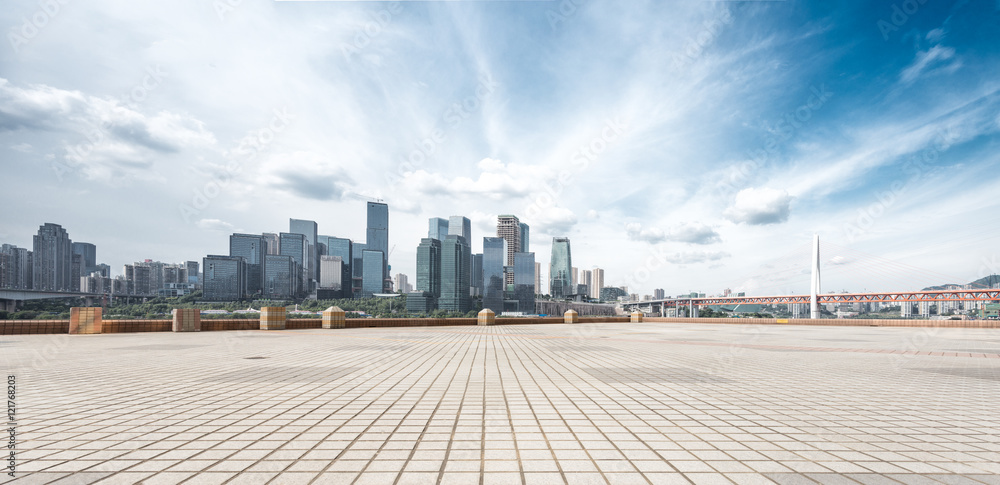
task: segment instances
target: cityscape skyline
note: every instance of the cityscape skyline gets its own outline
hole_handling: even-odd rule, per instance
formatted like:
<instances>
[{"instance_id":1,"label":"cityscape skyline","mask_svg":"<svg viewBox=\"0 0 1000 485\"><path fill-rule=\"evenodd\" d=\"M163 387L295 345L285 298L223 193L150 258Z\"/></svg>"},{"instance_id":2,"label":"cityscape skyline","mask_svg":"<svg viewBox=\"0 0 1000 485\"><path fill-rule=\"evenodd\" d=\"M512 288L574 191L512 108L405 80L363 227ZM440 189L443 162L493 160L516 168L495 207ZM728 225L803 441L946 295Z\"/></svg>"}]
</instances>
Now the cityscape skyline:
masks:
<instances>
[{"instance_id":1,"label":"cityscape skyline","mask_svg":"<svg viewBox=\"0 0 1000 485\"><path fill-rule=\"evenodd\" d=\"M154 296L158 289L180 296L194 290L185 286L195 281L183 277L189 270L198 275L198 265L200 260L175 263L162 262L157 259L145 258L144 262L127 263L121 266L122 272L116 272L111 265L102 262L98 264L96 256L98 245L87 242L71 241L68 230L59 224L45 223L39 226L38 234L32 236L34 249L39 243L43 248L56 247L70 248L62 251L69 264L65 266L82 277L88 277L92 273L103 274L105 286L115 282L114 291L106 289L104 293L130 294L133 287L133 267L153 264L165 269L178 268L173 271L185 271L177 276L176 285L182 285L174 288L175 280L167 275L166 287L162 281L146 283ZM289 258L286 264L293 263L292 271L298 270L299 282L292 285L296 290L288 290L292 296L302 289L302 295L314 294L317 289L332 290L319 285L319 280L312 281L312 291L306 291L307 276L298 260L290 256L280 256L270 251L275 250L269 237L277 234L266 233L252 234L233 233L229 235L229 255L214 255L210 253L202 257L207 260L212 258L229 259L234 251L246 260L245 274L239 277L246 280L247 296L252 295L255 289L266 298L286 298L285 294L268 294L263 292L265 281L261 281L255 287L254 280L263 280L265 275L259 263L253 263L255 258ZM11 266L0 275L0 285L7 284L9 288L41 289L34 286L38 275L49 273L48 279L65 278L65 285L71 289L62 291L79 291L89 283L85 280L77 281L67 277L69 273L64 269L59 269L54 255L42 261L42 267L34 265L35 260L32 249L21 247L1 241L3 247L0 256L7 258L0 261ZM342 263L355 248L357 251L352 262L356 265L361 262L360 253L378 253L378 266L384 267L380 274L391 269L391 262L384 257L381 251L368 251L365 243L353 242L348 239L322 235L315 236L317 243L324 246L322 250L310 248L305 235L280 233L280 238L275 238L275 243L282 238L298 237L302 245L300 253L288 253L288 240L280 254L295 254L299 259L306 254L313 253L316 257L317 266L323 261L336 260L344 272L337 281L344 282L350 275L350 265ZM628 285L604 282L604 270L596 266L589 270L579 268L571 265L567 258L561 265L571 270L562 272L568 275L566 281L573 281L569 286L574 293L578 290L586 297L597 299L604 299L602 289L622 290L621 296L632 295L633 299L643 300L669 298L673 296L686 297L689 291L679 291L669 292L660 286L653 289L649 292L644 292ZM468 218L461 216L451 216L449 224L441 225L442 222L449 222L448 219L430 218L428 233L449 236L449 231L461 234L460 238L469 248L465 235L471 234ZM537 294L546 294L557 297L551 293L552 285L551 268L548 275L542 271L543 264L536 262L533 253L514 253L531 255L530 264L535 268L530 277L522 277L521 284L532 283ZM498 241L502 243L501 250L494 265L500 264L499 274L507 276L515 276L514 265L505 265L508 244L503 238L484 236L483 241ZM378 279L368 278L373 281L382 281L386 285L393 284L393 293L402 290L406 293L417 291L415 286L409 285L405 288L395 287L401 276L403 281L408 281L409 275L393 270L395 277ZM355 273L353 283L354 297L359 297L359 291L367 297L376 292L373 285L369 292L360 287L362 275ZM727 287L720 290L712 288L706 293L696 291L690 294L697 295L728 296L735 293L732 288ZM557 252L561 255L550 259L550 266L554 260L562 260L568 251L569 243L568 238L557 237L552 240L567 247ZM950 281L936 284L934 288L959 289L969 285L965 281ZM480 258L480 270L484 269L482 261L484 253L475 254L468 248L470 260L462 264L471 269L475 269L476 257ZM496 289L492 298L513 298L514 293L513 284L503 284L508 292L503 296L496 296ZM319 225L313 221L290 219L291 224L307 224L314 229ZM233 241L255 241L261 246L235 246ZM115 277L127 278L129 286L120 288ZM527 234L529 226L523 222L518 225L520 235ZM339 293L325 293L323 299L340 298ZM836 267L841 256L836 256L826 262ZM472 292L472 296L485 297L484 288ZM89 284L92 289L96 283L98 289L103 282L91 278ZM500 219L517 216L498 216L497 232L501 230ZM419 269L415 269L412 274L415 281L419 281ZM822 291L827 294L846 293L847 289L836 291ZM908 269L921 271L933 278L936 273L923 271L919 268ZM484 271L483 287L488 286L489 278ZM14 270L23 272L22 277L7 273ZM473 277L470 283L471 289L476 290ZM530 265L526 262L521 267L523 272ZM419 247L423 246L428 239L422 238ZM163 279L165 273L157 273L156 277ZM756 293L761 296L775 293ZM314 251L322 251L322 258ZM745 291L739 291L740 296L748 293ZM100 289L90 291L101 293ZM287 273L281 277L289 278ZM8 281L16 282L11 286ZM415 262L419 268L419 259ZM449 229L456 226L460 229ZM563 291L562 296L568 295ZM992 283L986 287L993 287Z\"/></svg>"},{"instance_id":2,"label":"cityscape skyline","mask_svg":"<svg viewBox=\"0 0 1000 485\"><path fill-rule=\"evenodd\" d=\"M705 2L619 6L592 1L563 16L556 2L272 2L244 4L223 16L197 2L137 9L99 1L65 7L34 37L0 48L0 162L5 184L0 203L9 208L0 227L0 241L28 248L40 222L60 223L82 241L94 242L111 268L150 258L178 263L205 254L225 254L228 234L281 231L289 216L317 222L327 234L364 242L367 216L354 205L379 198L389 203L393 273L414 274L415 252L430 216L463 212L473 226L472 253L482 252L477 235L493 233L496 215L516 214L533 228L532 251L544 261L554 237L570 237L579 269L605 268L607 285L626 284L642 295L664 286L669 294L728 287L754 293L805 293L809 281L796 257L814 233L847 250L825 253L827 288L857 290L968 281L1000 269L991 220L999 202L979 196L997 184L1000 92L993 79L1000 63L996 4L991 2L925 3L896 25L891 6L861 2L833 5L798 2ZM931 272L907 274L897 281L861 271L866 254ZM0 23L16 32L39 8L28 2L0 11ZM217 41L219 28L238 44L263 54L253 58L235 55L230 43ZM259 76L261 65L276 66L280 76Z\"/></svg>"}]
</instances>

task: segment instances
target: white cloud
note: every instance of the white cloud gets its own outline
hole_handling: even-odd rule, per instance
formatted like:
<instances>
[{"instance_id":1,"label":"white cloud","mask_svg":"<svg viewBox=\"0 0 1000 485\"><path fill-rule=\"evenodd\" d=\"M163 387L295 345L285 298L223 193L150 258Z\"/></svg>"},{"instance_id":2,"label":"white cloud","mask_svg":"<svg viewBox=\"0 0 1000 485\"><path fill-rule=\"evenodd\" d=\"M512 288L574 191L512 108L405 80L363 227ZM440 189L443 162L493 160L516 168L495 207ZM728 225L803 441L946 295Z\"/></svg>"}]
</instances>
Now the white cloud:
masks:
<instances>
[{"instance_id":1,"label":"white cloud","mask_svg":"<svg viewBox=\"0 0 1000 485\"><path fill-rule=\"evenodd\" d=\"M843 256L839 255L829 259L826 263L826 265L834 266L845 265L851 263L849 259ZM807 270L802 270L805 271Z\"/></svg>"},{"instance_id":2,"label":"white cloud","mask_svg":"<svg viewBox=\"0 0 1000 485\"><path fill-rule=\"evenodd\" d=\"M671 241L688 243L692 244L707 245L721 242L721 237L711 226L696 222L694 223L683 223L671 228L666 238Z\"/></svg>"},{"instance_id":3,"label":"white cloud","mask_svg":"<svg viewBox=\"0 0 1000 485\"><path fill-rule=\"evenodd\" d=\"M10 148L17 151L24 153L30 153L33 148L31 144L27 143L21 143L19 144L11 145Z\"/></svg>"},{"instance_id":4,"label":"white cloud","mask_svg":"<svg viewBox=\"0 0 1000 485\"><path fill-rule=\"evenodd\" d=\"M281 153L268 157L262 164L260 171L262 180L269 185L299 198L320 201L342 200L349 192L354 184L352 179L341 165L330 158L316 153L296 151L291 153Z\"/></svg>"},{"instance_id":5,"label":"white cloud","mask_svg":"<svg viewBox=\"0 0 1000 485\"><path fill-rule=\"evenodd\" d=\"M947 33L943 28L936 28L929 31L925 38L929 41L936 44L943 40Z\"/></svg>"},{"instance_id":6,"label":"white cloud","mask_svg":"<svg viewBox=\"0 0 1000 485\"><path fill-rule=\"evenodd\" d=\"M124 105L118 100L85 95L78 91L70 91L43 85L33 85L23 88L14 86L5 79L0 79L0 132L17 130L69 132L76 142L64 144L66 168L77 170L86 178L106 181L130 177L155 178L148 170L159 160L188 148L207 147L215 144L215 136L205 129L204 123L191 117L166 111L150 115Z\"/></svg>"},{"instance_id":7,"label":"white cloud","mask_svg":"<svg viewBox=\"0 0 1000 485\"><path fill-rule=\"evenodd\" d=\"M645 229L641 223L627 223L625 227L626 233L631 240L645 242L652 244L656 244L665 241L667 237L663 230L656 228Z\"/></svg>"},{"instance_id":8,"label":"white cloud","mask_svg":"<svg viewBox=\"0 0 1000 485\"><path fill-rule=\"evenodd\" d=\"M568 209L560 207L551 207L543 210L536 214L534 214L530 224L533 231L537 230L539 232L555 236L566 235L577 224L578 219L574 213Z\"/></svg>"},{"instance_id":9,"label":"white cloud","mask_svg":"<svg viewBox=\"0 0 1000 485\"><path fill-rule=\"evenodd\" d=\"M918 52L916 57L912 64L902 71L900 75L900 80L904 85L910 84L940 61L946 61L955 55L955 49L953 48L940 45L935 45L928 50Z\"/></svg>"},{"instance_id":10,"label":"white cloud","mask_svg":"<svg viewBox=\"0 0 1000 485\"><path fill-rule=\"evenodd\" d=\"M736 196L734 204L724 211L724 216L736 223L744 223L750 225L766 225L786 222L789 218L791 197L786 191L767 188L749 188L740 191Z\"/></svg>"},{"instance_id":11,"label":"white cloud","mask_svg":"<svg viewBox=\"0 0 1000 485\"><path fill-rule=\"evenodd\" d=\"M405 192L434 197L483 197L495 200L506 200L523 197L542 192L541 185L551 174L551 170L545 167L519 164L506 164L498 160L487 158L478 162L477 167L480 172L478 178L460 177L449 178L445 173L432 173L422 169L405 174L399 188Z\"/></svg>"},{"instance_id":12,"label":"white cloud","mask_svg":"<svg viewBox=\"0 0 1000 485\"><path fill-rule=\"evenodd\" d=\"M234 226L231 224L218 219L202 219L196 222L196 226L201 229L205 230L225 232L230 232L234 231Z\"/></svg>"},{"instance_id":13,"label":"white cloud","mask_svg":"<svg viewBox=\"0 0 1000 485\"><path fill-rule=\"evenodd\" d=\"M676 253L666 257L666 260L672 263L680 265L704 263L717 261L731 257L729 253L723 252L690 252Z\"/></svg>"}]
</instances>

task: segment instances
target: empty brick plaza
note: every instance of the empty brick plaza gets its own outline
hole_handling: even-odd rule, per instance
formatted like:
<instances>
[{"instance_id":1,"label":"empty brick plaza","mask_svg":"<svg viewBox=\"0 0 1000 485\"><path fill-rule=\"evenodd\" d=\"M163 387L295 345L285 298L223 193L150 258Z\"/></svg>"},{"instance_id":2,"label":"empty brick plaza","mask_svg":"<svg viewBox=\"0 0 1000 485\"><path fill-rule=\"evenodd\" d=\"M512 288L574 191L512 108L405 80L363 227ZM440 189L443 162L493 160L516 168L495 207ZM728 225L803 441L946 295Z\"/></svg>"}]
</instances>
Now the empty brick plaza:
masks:
<instances>
[{"instance_id":1,"label":"empty brick plaza","mask_svg":"<svg viewBox=\"0 0 1000 485\"><path fill-rule=\"evenodd\" d=\"M0 364L17 379L18 436L17 479L4 476L3 483L288 484L729 484L855 484L1000 484L1000 329L762 326L660 323L446 327L78 335L12 335L0 337Z\"/></svg>"}]
</instances>

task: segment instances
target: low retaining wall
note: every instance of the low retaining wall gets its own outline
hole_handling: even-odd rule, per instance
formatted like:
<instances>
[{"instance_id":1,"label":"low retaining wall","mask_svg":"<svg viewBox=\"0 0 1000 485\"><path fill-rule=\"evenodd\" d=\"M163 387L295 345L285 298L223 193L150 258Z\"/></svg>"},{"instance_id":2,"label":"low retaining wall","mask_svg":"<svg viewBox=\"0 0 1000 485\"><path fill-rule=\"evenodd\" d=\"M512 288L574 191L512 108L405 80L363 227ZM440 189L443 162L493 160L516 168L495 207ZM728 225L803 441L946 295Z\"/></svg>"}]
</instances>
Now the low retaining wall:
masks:
<instances>
[{"instance_id":1,"label":"low retaining wall","mask_svg":"<svg viewBox=\"0 0 1000 485\"><path fill-rule=\"evenodd\" d=\"M0 320L0 335L50 334L69 334L69 320Z\"/></svg>"},{"instance_id":2,"label":"low retaining wall","mask_svg":"<svg viewBox=\"0 0 1000 485\"><path fill-rule=\"evenodd\" d=\"M201 319L201 332L212 331L229 331L252 330L259 330L260 323L258 319Z\"/></svg>"},{"instance_id":3,"label":"low retaining wall","mask_svg":"<svg viewBox=\"0 0 1000 485\"><path fill-rule=\"evenodd\" d=\"M119 333L163 332L172 332L172 320L102 320L102 333L106 334Z\"/></svg>"},{"instance_id":4,"label":"low retaining wall","mask_svg":"<svg viewBox=\"0 0 1000 485\"><path fill-rule=\"evenodd\" d=\"M678 318L644 317L643 323L686 323L748 325L778 325L916 327L965 328L1000 328L1000 321L986 320L894 320L862 319L772 319L750 318ZM389 328L453 326L477 326L477 318L463 318L441 319L346 319L346 328ZM71 320L0 320L0 335L55 334L68 334ZM172 332L172 320L102 320L102 334L120 333ZM201 332L260 330L260 319L212 319L201 321ZM496 325L564 324L564 317L538 317L534 318L496 318ZM312 329L322 329L322 319L287 319L285 328L291 330ZM578 317L579 323L630 323L630 317Z\"/></svg>"}]
</instances>

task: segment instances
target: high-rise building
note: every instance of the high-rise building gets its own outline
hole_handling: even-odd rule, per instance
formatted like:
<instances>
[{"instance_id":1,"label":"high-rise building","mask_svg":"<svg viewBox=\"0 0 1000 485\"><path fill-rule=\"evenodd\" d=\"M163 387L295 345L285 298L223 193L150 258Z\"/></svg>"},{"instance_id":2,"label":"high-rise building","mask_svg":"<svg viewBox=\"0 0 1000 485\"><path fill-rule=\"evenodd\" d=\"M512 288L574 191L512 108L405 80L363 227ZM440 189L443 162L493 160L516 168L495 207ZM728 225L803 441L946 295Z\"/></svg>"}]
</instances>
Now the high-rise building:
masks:
<instances>
[{"instance_id":1,"label":"high-rise building","mask_svg":"<svg viewBox=\"0 0 1000 485\"><path fill-rule=\"evenodd\" d=\"M445 239L449 233L450 227L450 223L449 219L439 218L430 218L429 223L428 238L432 239L436 239L440 241Z\"/></svg>"},{"instance_id":2,"label":"high-rise building","mask_svg":"<svg viewBox=\"0 0 1000 485\"><path fill-rule=\"evenodd\" d=\"M362 254L363 264L362 289L362 298L370 298L377 294L383 293L384 289L384 266L385 258L384 253L380 250L365 249Z\"/></svg>"},{"instance_id":3,"label":"high-rise building","mask_svg":"<svg viewBox=\"0 0 1000 485\"><path fill-rule=\"evenodd\" d=\"M316 245L318 241L318 226L316 222L307 220L290 219L289 226L289 233L305 235L306 250L301 264L304 277L305 286L302 288L304 292L310 292L315 287L319 277L318 267L319 257L319 252ZM279 254L287 254L280 251Z\"/></svg>"},{"instance_id":4,"label":"high-rise building","mask_svg":"<svg viewBox=\"0 0 1000 485\"><path fill-rule=\"evenodd\" d=\"M156 287L153 275L153 266L146 262L138 263L126 265L124 273L129 282L130 293L134 295L152 295L156 293Z\"/></svg>"},{"instance_id":5,"label":"high-rise building","mask_svg":"<svg viewBox=\"0 0 1000 485\"><path fill-rule=\"evenodd\" d=\"M342 273L341 280L343 292L341 298L351 298L353 283L352 274L353 254L352 241L348 239L329 236L319 236L320 245L325 247L325 255L340 257L342 262Z\"/></svg>"},{"instance_id":6,"label":"high-rise building","mask_svg":"<svg viewBox=\"0 0 1000 485\"><path fill-rule=\"evenodd\" d=\"M210 301L236 301L244 298L247 290L247 266L245 261L242 257L234 256L208 255L203 259L204 277L204 299Z\"/></svg>"},{"instance_id":7,"label":"high-rise building","mask_svg":"<svg viewBox=\"0 0 1000 485\"><path fill-rule=\"evenodd\" d=\"M433 238L423 238L417 249L416 270L416 291L430 293L435 299L441 296L441 285L442 281L441 268L441 241Z\"/></svg>"},{"instance_id":8,"label":"high-rise building","mask_svg":"<svg viewBox=\"0 0 1000 485\"><path fill-rule=\"evenodd\" d=\"M417 249L416 262L416 290L407 295L407 311L413 313L428 313L438 308L438 300L441 294L441 241L434 238L423 238Z\"/></svg>"},{"instance_id":9,"label":"high-rise building","mask_svg":"<svg viewBox=\"0 0 1000 485\"><path fill-rule=\"evenodd\" d=\"M441 296L439 300L439 309L453 312L466 313L472 309L472 303L469 295L470 291L471 257L471 250L468 242L463 236L449 235L442 243L442 254L441 265L442 285Z\"/></svg>"},{"instance_id":10,"label":"high-rise building","mask_svg":"<svg viewBox=\"0 0 1000 485\"><path fill-rule=\"evenodd\" d=\"M89 275L81 277L80 286L80 291L84 293L103 294L110 294L112 291L112 279L103 276L96 272Z\"/></svg>"},{"instance_id":11,"label":"high-rise building","mask_svg":"<svg viewBox=\"0 0 1000 485\"><path fill-rule=\"evenodd\" d=\"M536 261L535 266L535 275L534 273L535 281L535 288L538 295L545 294L541 286L542 279L541 276L541 263Z\"/></svg>"},{"instance_id":12,"label":"high-rise building","mask_svg":"<svg viewBox=\"0 0 1000 485\"><path fill-rule=\"evenodd\" d=\"M555 237L552 244L549 276L551 297L555 299L562 299L567 297L574 293L571 283L572 275L571 276L572 267L570 239L562 237Z\"/></svg>"},{"instance_id":13,"label":"high-rise building","mask_svg":"<svg viewBox=\"0 0 1000 485\"><path fill-rule=\"evenodd\" d=\"M520 229L520 251L525 253L530 252L529 241L529 226L525 223L521 222L519 223Z\"/></svg>"},{"instance_id":14,"label":"high-rise building","mask_svg":"<svg viewBox=\"0 0 1000 485\"><path fill-rule=\"evenodd\" d=\"M274 233L263 233L262 236L265 246L266 254L273 255L280 255L280 242L279 235Z\"/></svg>"},{"instance_id":15,"label":"high-rise building","mask_svg":"<svg viewBox=\"0 0 1000 485\"><path fill-rule=\"evenodd\" d=\"M514 254L521 251L521 238L522 230L521 225L517 217L513 215L499 215L497 223L497 237L503 238L507 242L507 246L505 260L505 264L509 266L514 266ZM511 274L506 275L506 285L514 285L514 276L512 272Z\"/></svg>"},{"instance_id":16,"label":"high-rise building","mask_svg":"<svg viewBox=\"0 0 1000 485\"><path fill-rule=\"evenodd\" d=\"M146 259L143 263L137 263L135 264L150 268L149 269L149 294L156 295L159 289L163 288L165 282L163 269L165 265L164 263L158 261L154 261L150 259Z\"/></svg>"},{"instance_id":17,"label":"high-rise building","mask_svg":"<svg viewBox=\"0 0 1000 485\"><path fill-rule=\"evenodd\" d=\"M653 298L656 300L661 300L665 298L665 290L663 289L654 289L654 293Z\"/></svg>"},{"instance_id":18,"label":"high-rise building","mask_svg":"<svg viewBox=\"0 0 1000 485\"><path fill-rule=\"evenodd\" d=\"M339 291L343 289L343 259L339 256L332 256L324 255L320 257L320 272L319 289L331 290L335 290Z\"/></svg>"},{"instance_id":19,"label":"high-rise building","mask_svg":"<svg viewBox=\"0 0 1000 485\"><path fill-rule=\"evenodd\" d=\"M93 272L95 267L97 266L96 255L96 246L90 243L76 242L72 242L72 250L74 254L78 254L82 257L81 272L82 275L88 275Z\"/></svg>"},{"instance_id":20,"label":"high-rise building","mask_svg":"<svg viewBox=\"0 0 1000 485\"><path fill-rule=\"evenodd\" d=\"M591 284L589 288L591 292L591 298L596 299L601 299L601 289L604 288L604 270L599 268L594 267L592 271L592 279Z\"/></svg>"},{"instance_id":21,"label":"high-rise building","mask_svg":"<svg viewBox=\"0 0 1000 485\"><path fill-rule=\"evenodd\" d=\"M33 237L33 277L33 288L37 290L56 291L70 291L72 287L72 243L66 230L57 224L46 223L38 229L38 234Z\"/></svg>"},{"instance_id":22,"label":"high-rise building","mask_svg":"<svg viewBox=\"0 0 1000 485\"><path fill-rule=\"evenodd\" d=\"M301 268L291 256L266 254L264 261L263 297L269 299L293 299L299 292L299 285L301 281Z\"/></svg>"},{"instance_id":23,"label":"high-rise building","mask_svg":"<svg viewBox=\"0 0 1000 485\"><path fill-rule=\"evenodd\" d=\"M84 260L83 255L75 253L71 255L72 260L71 265L71 291L77 292L80 291L80 279L83 274L83 268Z\"/></svg>"},{"instance_id":24,"label":"high-rise building","mask_svg":"<svg viewBox=\"0 0 1000 485\"><path fill-rule=\"evenodd\" d=\"M588 270L582 270L580 273L580 279L577 286L582 285L586 286L587 290L585 293L580 293L578 290L577 294L581 295L588 298L590 297L590 288L592 288L592 272Z\"/></svg>"},{"instance_id":25,"label":"high-rise building","mask_svg":"<svg viewBox=\"0 0 1000 485\"><path fill-rule=\"evenodd\" d=\"M600 289L599 296L600 301L609 302L617 301L621 297L625 297L629 295L626 289L617 287L606 287Z\"/></svg>"},{"instance_id":26,"label":"high-rise building","mask_svg":"<svg viewBox=\"0 0 1000 485\"><path fill-rule=\"evenodd\" d=\"M32 270L29 257L32 253L25 248L19 248L15 246L7 244L3 244L0 248L0 288L19 289L31 289L31 276Z\"/></svg>"},{"instance_id":27,"label":"high-rise building","mask_svg":"<svg viewBox=\"0 0 1000 485\"><path fill-rule=\"evenodd\" d=\"M198 284L200 281L199 274L199 262L195 261L186 261L185 264L188 283L193 284Z\"/></svg>"},{"instance_id":28,"label":"high-rise building","mask_svg":"<svg viewBox=\"0 0 1000 485\"><path fill-rule=\"evenodd\" d=\"M475 297L479 297L483 296L484 276L484 253L471 254L471 265L470 296Z\"/></svg>"},{"instance_id":29,"label":"high-rise building","mask_svg":"<svg viewBox=\"0 0 1000 485\"><path fill-rule=\"evenodd\" d=\"M351 265L352 279L352 297L357 298L362 298L362 285L364 270L363 251L368 247L363 243L352 242L352 261Z\"/></svg>"},{"instance_id":30,"label":"high-rise building","mask_svg":"<svg viewBox=\"0 0 1000 485\"><path fill-rule=\"evenodd\" d=\"M463 216L450 216L449 219L448 230L447 234L450 235L460 236L464 238L466 243L470 246L470 259L469 269L470 273L469 277L470 285L470 295L474 292L473 287L475 278L472 274L472 267L471 246L472 242L471 235L471 220ZM448 236L443 236L441 240L443 242Z\"/></svg>"},{"instance_id":31,"label":"high-rise building","mask_svg":"<svg viewBox=\"0 0 1000 485\"><path fill-rule=\"evenodd\" d=\"M374 293L380 293L384 292L388 275L388 264L387 257L389 253L389 219L388 204L373 202L367 202L367 217L366 250L378 251L382 251L382 266L381 271L382 289ZM367 275L369 272L367 269L363 272Z\"/></svg>"},{"instance_id":32,"label":"high-rise building","mask_svg":"<svg viewBox=\"0 0 1000 485\"><path fill-rule=\"evenodd\" d=\"M471 244L471 220L462 216L452 216L449 218L448 235L454 235L463 237L468 244ZM445 239L441 239L443 242L446 238Z\"/></svg>"},{"instance_id":33,"label":"high-rise building","mask_svg":"<svg viewBox=\"0 0 1000 485\"><path fill-rule=\"evenodd\" d=\"M397 273L394 278L394 288L397 293L401 293L406 294L410 293L410 287L407 275L401 273Z\"/></svg>"},{"instance_id":34,"label":"high-rise building","mask_svg":"<svg viewBox=\"0 0 1000 485\"><path fill-rule=\"evenodd\" d=\"M574 293L575 294L576 293L575 289L579 283L579 272L578 268L574 267L571 270L571 287L574 288L573 294Z\"/></svg>"},{"instance_id":35,"label":"high-rise building","mask_svg":"<svg viewBox=\"0 0 1000 485\"><path fill-rule=\"evenodd\" d=\"M504 262L507 252L507 241L499 237L483 237L483 308L492 310L498 315L504 312L504 292L506 288L506 283L504 271Z\"/></svg>"},{"instance_id":36,"label":"high-rise building","mask_svg":"<svg viewBox=\"0 0 1000 485\"><path fill-rule=\"evenodd\" d=\"M305 292L309 288L308 276L306 272L305 262L308 258L308 242L305 235L300 233L280 233L279 236L280 255L291 257L301 270L301 281L296 285L301 292Z\"/></svg>"},{"instance_id":37,"label":"high-rise building","mask_svg":"<svg viewBox=\"0 0 1000 485\"><path fill-rule=\"evenodd\" d=\"M517 300L517 311L523 314L535 314L535 283L534 279L535 257L535 253L515 252L514 271L514 299Z\"/></svg>"},{"instance_id":38,"label":"high-rise building","mask_svg":"<svg viewBox=\"0 0 1000 485\"><path fill-rule=\"evenodd\" d=\"M230 236L230 244L229 255L243 257L247 266L247 295L252 297L262 294L264 285L264 279L266 268L265 256L267 252L266 244L262 235L244 234L237 233Z\"/></svg>"}]
</instances>

